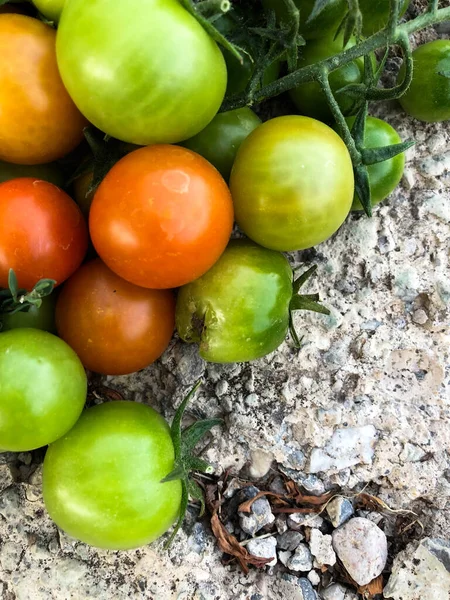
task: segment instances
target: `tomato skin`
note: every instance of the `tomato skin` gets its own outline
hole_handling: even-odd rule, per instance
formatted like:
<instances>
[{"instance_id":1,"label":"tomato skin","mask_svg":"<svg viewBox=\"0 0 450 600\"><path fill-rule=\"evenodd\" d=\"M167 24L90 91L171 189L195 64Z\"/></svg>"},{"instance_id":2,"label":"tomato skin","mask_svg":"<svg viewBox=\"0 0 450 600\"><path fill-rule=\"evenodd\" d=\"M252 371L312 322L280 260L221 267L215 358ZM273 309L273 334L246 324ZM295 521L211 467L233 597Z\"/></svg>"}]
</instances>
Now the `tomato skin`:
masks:
<instances>
[{"instance_id":1,"label":"tomato skin","mask_svg":"<svg viewBox=\"0 0 450 600\"><path fill-rule=\"evenodd\" d=\"M363 25L362 32L365 38L379 31L386 26L390 12L390 0L359 0L359 6L363 19ZM403 0L402 5L401 3L399 17L403 16L407 9L410 2L410 0Z\"/></svg>"},{"instance_id":2,"label":"tomato skin","mask_svg":"<svg viewBox=\"0 0 450 600\"><path fill-rule=\"evenodd\" d=\"M32 0L34 4L41 14L45 16L48 19L58 23L62 13L65 4L65 0Z\"/></svg>"},{"instance_id":3,"label":"tomato skin","mask_svg":"<svg viewBox=\"0 0 450 600\"><path fill-rule=\"evenodd\" d=\"M0 396L3 400L0 404L0 450L13 452L28 451L47 445L65 434L76 422L84 406L87 390L87 378L80 361L70 347L64 342L52 334L34 329L14 329L0 334Z\"/></svg>"},{"instance_id":4,"label":"tomato skin","mask_svg":"<svg viewBox=\"0 0 450 600\"><path fill-rule=\"evenodd\" d=\"M43 496L48 513L58 526L70 535L95 547L116 550L130 549L145 545L159 537L173 524L179 513L181 498L181 484L179 480L161 483L162 479L174 468L174 450L168 426L161 415L148 406L134 402L115 401L90 408L85 411L73 429L57 442L50 446L45 457L43 471Z\"/></svg>"},{"instance_id":5,"label":"tomato skin","mask_svg":"<svg viewBox=\"0 0 450 600\"><path fill-rule=\"evenodd\" d=\"M12 314L6 313L0 316L0 332L4 332L12 329L25 328L32 328L46 331L52 333L56 333L55 320L55 313L56 297L54 293L42 299L41 307L31 306L27 312L22 311Z\"/></svg>"},{"instance_id":6,"label":"tomato skin","mask_svg":"<svg viewBox=\"0 0 450 600\"><path fill-rule=\"evenodd\" d=\"M178 287L198 277L208 270L220 256L228 243L233 224L233 205L228 188L217 170L199 155L187 149L176 146L156 145L139 149L122 158L109 172L97 190L90 210L90 225L91 239L101 259L119 276L139 286L156 289Z\"/></svg>"},{"instance_id":7,"label":"tomato skin","mask_svg":"<svg viewBox=\"0 0 450 600\"><path fill-rule=\"evenodd\" d=\"M241 146L232 170L230 186L235 207L236 222L245 234L260 245L274 250L287 251L309 248L329 238L343 223L351 207L354 191L354 181L352 163L346 146L337 134L325 124L307 117L295 116L286 116L273 119L264 123L248 136Z\"/></svg>"},{"instance_id":8,"label":"tomato skin","mask_svg":"<svg viewBox=\"0 0 450 600\"><path fill-rule=\"evenodd\" d=\"M222 363L227 362L242 362L257 359L275 350L285 339L289 323L289 305L292 295L292 271L287 260L282 254L259 246L248 240L232 240L218 262L202 277L180 289L177 300L176 323L178 332L183 341L200 343L200 356L207 361ZM200 329L199 323L204 323L204 328Z\"/></svg>"},{"instance_id":9,"label":"tomato skin","mask_svg":"<svg viewBox=\"0 0 450 600\"><path fill-rule=\"evenodd\" d=\"M208 126L197 135L183 143L183 146L196 152L205 158L218 169L225 180L228 180L230 175L232 166L239 148L245 138L257 127L262 123L259 118L249 107L246 107L234 110L217 114Z\"/></svg>"},{"instance_id":10,"label":"tomato skin","mask_svg":"<svg viewBox=\"0 0 450 600\"><path fill-rule=\"evenodd\" d=\"M20 178L0 184L0 287L7 288L9 268L14 268L20 287L29 290L42 278L55 279L57 286L66 279L79 267L86 253L88 242L87 227L80 210L72 199L63 191L50 183L31 178Z\"/></svg>"},{"instance_id":11,"label":"tomato skin","mask_svg":"<svg viewBox=\"0 0 450 600\"><path fill-rule=\"evenodd\" d=\"M289 91L291 98L301 114L328 122L333 120L332 114L322 90L318 82L307 82ZM320 38L310 42L300 49L299 53L298 68L305 67L330 57L342 51L343 47L343 38L341 34L335 41L332 36ZM364 58L360 57L354 61L345 65L330 73L329 80L331 88L334 92L348 85L362 82L364 71ZM337 94L336 99L344 115L351 114L354 104L354 100L346 96ZM351 38L346 48L354 46L356 42L355 38Z\"/></svg>"},{"instance_id":12,"label":"tomato skin","mask_svg":"<svg viewBox=\"0 0 450 600\"><path fill-rule=\"evenodd\" d=\"M31 177L49 182L59 187L63 187L65 180L64 175L59 166L55 163L36 165L24 165L8 163L0 160L0 183L14 179L26 177Z\"/></svg>"},{"instance_id":13,"label":"tomato skin","mask_svg":"<svg viewBox=\"0 0 450 600\"><path fill-rule=\"evenodd\" d=\"M37 19L17 14L2 14L0 18L0 46L2 50L2 66L0 70L0 129L2 133L2 142L0 148L0 160L21 164L39 164L53 161L63 157L79 144L83 136L82 132L86 122L65 90L57 68L55 49L56 31Z\"/></svg>"},{"instance_id":14,"label":"tomato skin","mask_svg":"<svg viewBox=\"0 0 450 600\"><path fill-rule=\"evenodd\" d=\"M107 375L124 375L143 369L156 360L167 348L174 330L175 300L172 292L168 290L152 290L138 287L120 278L97 258L82 266L65 284L59 296L56 311L56 320L58 335L74 349L85 367L93 371Z\"/></svg>"},{"instance_id":15,"label":"tomato skin","mask_svg":"<svg viewBox=\"0 0 450 600\"><path fill-rule=\"evenodd\" d=\"M175 0L130 0L126 2L71 0L65 7L59 25L57 39L57 55L60 72L67 89L82 113L101 130L118 139L140 145L159 143L175 143L189 138L201 131L215 116L223 100L227 79L225 63L221 52L199 23Z\"/></svg>"},{"instance_id":16,"label":"tomato skin","mask_svg":"<svg viewBox=\"0 0 450 600\"><path fill-rule=\"evenodd\" d=\"M417 47L412 54L414 63L413 80L407 91L399 100L400 104L407 114L419 120L427 122L438 122L450 120L450 79L438 74L442 70L447 70L450 59L450 40L436 40ZM403 64L399 74L399 82L404 77L404 66Z\"/></svg>"}]
</instances>

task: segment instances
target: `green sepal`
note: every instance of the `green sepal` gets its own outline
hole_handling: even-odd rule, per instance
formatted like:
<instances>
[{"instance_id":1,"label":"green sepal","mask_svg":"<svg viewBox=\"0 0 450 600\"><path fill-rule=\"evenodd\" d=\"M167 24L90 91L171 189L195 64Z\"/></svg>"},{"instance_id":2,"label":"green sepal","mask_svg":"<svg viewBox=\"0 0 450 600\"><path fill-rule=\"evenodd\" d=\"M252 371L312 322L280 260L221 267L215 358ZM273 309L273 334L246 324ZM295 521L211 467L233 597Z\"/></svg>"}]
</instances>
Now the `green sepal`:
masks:
<instances>
[{"instance_id":1,"label":"green sepal","mask_svg":"<svg viewBox=\"0 0 450 600\"><path fill-rule=\"evenodd\" d=\"M348 0L349 5L349 9L339 25L334 37L336 40L340 34L343 33L343 48L346 47L351 37L354 35L358 38L361 38L362 26L362 14L359 8L359 4L357 0ZM325 0L325 6L327 3Z\"/></svg>"},{"instance_id":2,"label":"green sepal","mask_svg":"<svg viewBox=\"0 0 450 600\"><path fill-rule=\"evenodd\" d=\"M293 285L293 294L298 294L298 293L301 288L308 280L317 270L317 265L313 265L306 271L302 273L299 277L294 280Z\"/></svg>"},{"instance_id":3,"label":"green sepal","mask_svg":"<svg viewBox=\"0 0 450 600\"><path fill-rule=\"evenodd\" d=\"M305 295L293 296L290 303L290 311L303 310L307 310L327 315L331 314L330 313L329 309L319 303L319 294L309 296Z\"/></svg>"},{"instance_id":4,"label":"green sepal","mask_svg":"<svg viewBox=\"0 0 450 600\"><path fill-rule=\"evenodd\" d=\"M355 190L360 200L362 206L367 216L371 218L372 214L371 193L367 168L365 165L359 165L354 169L355 183Z\"/></svg>"},{"instance_id":5,"label":"green sepal","mask_svg":"<svg viewBox=\"0 0 450 600\"><path fill-rule=\"evenodd\" d=\"M18 312L26 312L33 306L40 307L42 303L42 298L51 294L55 286L56 281L49 279L43 279L37 282L33 289L29 293L27 290L19 288L17 278L13 269L10 269L8 276L8 289L0 290L0 314L14 314Z\"/></svg>"},{"instance_id":6,"label":"green sepal","mask_svg":"<svg viewBox=\"0 0 450 600\"><path fill-rule=\"evenodd\" d=\"M329 2L329 0L315 0L315 2L310 14L305 24L307 25L313 21L326 7Z\"/></svg>"},{"instance_id":7,"label":"green sepal","mask_svg":"<svg viewBox=\"0 0 450 600\"><path fill-rule=\"evenodd\" d=\"M182 479L181 482L182 490L182 494L181 498L179 515L175 526L168 539L163 546L166 551L170 546L172 542L182 525L188 506L189 499L189 495L187 486L186 481Z\"/></svg>"},{"instance_id":8,"label":"green sepal","mask_svg":"<svg viewBox=\"0 0 450 600\"><path fill-rule=\"evenodd\" d=\"M207 420L201 420L194 423L183 431L181 440L182 446L182 452L186 455L192 451L205 435L208 432L215 426L224 424L222 419L209 419Z\"/></svg>"},{"instance_id":9,"label":"green sepal","mask_svg":"<svg viewBox=\"0 0 450 600\"><path fill-rule=\"evenodd\" d=\"M416 143L414 140L409 140L397 144L376 148L364 148L360 149L363 165L369 165L376 164L392 158L406 151Z\"/></svg>"},{"instance_id":10,"label":"green sepal","mask_svg":"<svg viewBox=\"0 0 450 600\"><path fill-rule=\"evenodd\" d=\"M352 137L355 141L356 146L358 150L363 147L364 143L365 135L365 130L366 122L368 111L368 103L364 102L357 114L351 130Z\"/></svg>"}]
</instances>

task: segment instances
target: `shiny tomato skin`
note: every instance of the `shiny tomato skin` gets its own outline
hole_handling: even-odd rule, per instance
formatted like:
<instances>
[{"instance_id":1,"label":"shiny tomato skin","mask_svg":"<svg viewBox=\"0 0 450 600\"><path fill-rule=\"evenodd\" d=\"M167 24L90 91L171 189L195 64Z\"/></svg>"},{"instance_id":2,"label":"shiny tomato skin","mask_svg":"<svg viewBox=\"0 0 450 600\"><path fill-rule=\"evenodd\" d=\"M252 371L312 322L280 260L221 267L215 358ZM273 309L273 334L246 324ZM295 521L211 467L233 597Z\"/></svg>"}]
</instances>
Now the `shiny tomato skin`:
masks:
<instances>
[{"instance_id":1,"label":"shiny tomato skin","mask_svg":"<svg viewBox=\"0 0 450 600\"><path fill-rule=\"evenodd\" d=\"M416 48L412 53L414 69L412 83L406 92L399 100L402 107L407 114L419 120L427 122L438 122L450 120L450 79L439 72L448 72L450 61L450 40L434 40ZM399 82L404 77L404 66L403 64L399 74Z\"/></svg>"},{"instance_id":2,"label":"shiny tomato skin","mask_svg":"<svg viewBox=\"0 0 450 600\"><path fill-rule=\"evenodd\" d=\"M139 149L122 158L109 172L97 190L91 208L89 221L92 242L100 257L113 271L126 280L143 287L157 289L178 287L199 277L215 263L227 245L233 225L233 205L228 187L216 169L201 156L187 149L176 146L156 145Z\"/></svg>"},{"instance_id":3,"label":"shiny tomato skin","mask_svg":"<svg viewBox=\"0 0 450 600\"><path fill-rule=\"evenodd\" d=\"M81 142L86 121L76 107L63 85L56 62L55 44L56 34L55 30L41 21L27 16L12 14L2 14L0 18L0 47L2 55L2 61L0 69L0 127L2 138L0 146L0 160L21 164L39 164L53 161L63 157L75 148Z\"/></svg>"},{"instance_id":4,"label":"shiny tomato skin","mask_svg":"<svg viewBox=\"0 0 450 600\"><path fill-rule=\"evenodd\" d=\"M367 37L381 30L387 24L390 11L390 0L359 0L359 8L362 14L363 22L362 34ZM400 6L400 18L405 13L411 0L403 0Z\"/></svg>"},{"instance_id":5,"label":"shiny tomato skin","mask_svg":"<svg viewBox=\"0 0 450 600\"><path fill-rule=\"evenodd\" d=\"M72 0L66 4L58 27L57 44L58 65L66 88L85 117L101 130L115 138L140 145L159 143L177 143L195 135L209 123L218 111L225 93L227 78L225 61L217 45L196 19L183 8L178 0L130 0L126 2L106 0Z\"/></svg>"},{"instance_id":6,"label":"shiny tomato skin","mask_svg":"<svg viewBox=\"0 0 450 600\"><path fill-rule=\"evenodd\" d=\"M82 213L74 201L59 188L47 182L30 178L21 178L8 181L0 184L0 287L7 288L9 268L14 269L20 287L29 290L41 279L46 278L55 280L57 285L61 284L79 267L86 253L88 242L87 228Z\"/></svg>"},{"instance_id":7,"label":"shiny tomato skin","mask_svg":"<svg viewBox=\"0 0 450 600\"><path fill-rule=\"evenodd\" d=\"M70 535L92 546L114 550L130 549L145 545L162 535L171 526L178 516L181 502L181 484L179 480L162 483L162 479L172 471L174 466L174 449L168 425L157 412L148 406L136 402L114 401L91 408L85 411L74 428L58 441L50 446L45 457L43 471L43 493L45 505L50 516L58 526Z\"/></svg>"},{"instance_id":8,"label":"shiny tomato skin","mask_svg":"<svg viewBox=\"0 0 450 600\"><path fill-rule=\"evenodd\" d=\"M245 138L257 127L262 123L259 118L249 107L245 107L231 111L219 113L204 130L192 138L183 143L183 146L196 152L205 158L219 170L225 180L228 180L230 175L232 166L239 148Z\"/></svg>"},{"instance_id":9,"label":"shiny tomato skin","mask_svg":"<svg viewBox=\"0 0 450 600\"><path fill-rule=\"evenodd\" d=\"M235 209L236 221L245 234L260 245L274 250L289 251L309 248L329 238L341 225L347 216L351 207L354 191L354 180L352 163L346 146L337 134L325 124L307 117L297 116L284 116L267 121L250 134L241 146L232 169L230 184Z\"/></svg>"},{"instance_id":10,"label":"shiny tomato skin","mask_svg":"<svg viewBox=\"0 0 450 600\"><path fill-rule=\"evenodd\" d=\"M73 348L86 368L105 375L123 375L141 370L156 360L168 346L174 330L175 301L173 293L168 290L154 290L142 288L123 280L102 263L99 258L85 264L67 281L59 295L56 310L56 320L58 335Z\"/></svg>"},{"instance_id":11,"label":"shiny tomato skin","mask_svg":"<svg viewBox=\"0 0 450 600\"><path fill-rule=\"evenodd\" d=\"M76 422L84 406L87 392L87 380L85 372L77 356L67 344L52 334L37 329L25 328L0 333L0 450L17 452L28 451L47 445L65 434Z\"/></svg>"},{"instance_id":12,"label":"shiny tomato skin","mask_svg":"<svg viewBox=\"0 0 450 600\"><path fill-rule=\"evenodd\" d=\"M58 23L62 13L66 0L33 0L33 3L42 15L44 15L48 19L56 23Z\"/></svg>"},{"instance_id":13,"label":"shiny tomato skin","mask_svg":"<svg viewBox=\"0 0 450 600\"><path fill-rule=\"evenodd\" d=\"M42 303L40 307L32 306L26 311L20 311L13 314L8 313L0 314L0 332L21 328L30 328L43 330L52 333L56 333L55 320L56 295L52 294L42 299Z\"/></svg>"},{"instance_id":14,"label":"shiny tomato skin","mask_svg":"<svg viewBox=\"0 0 450 600\"><path fill-rule=\"evenodd\" d=\"M0 183L14 179L26 177L31 177L49 182L59 187L63 187L65 182L64 174L57 163L52 163L36 165L24 165L8 163L0 160Z\"/></svg>"}]
</instances>

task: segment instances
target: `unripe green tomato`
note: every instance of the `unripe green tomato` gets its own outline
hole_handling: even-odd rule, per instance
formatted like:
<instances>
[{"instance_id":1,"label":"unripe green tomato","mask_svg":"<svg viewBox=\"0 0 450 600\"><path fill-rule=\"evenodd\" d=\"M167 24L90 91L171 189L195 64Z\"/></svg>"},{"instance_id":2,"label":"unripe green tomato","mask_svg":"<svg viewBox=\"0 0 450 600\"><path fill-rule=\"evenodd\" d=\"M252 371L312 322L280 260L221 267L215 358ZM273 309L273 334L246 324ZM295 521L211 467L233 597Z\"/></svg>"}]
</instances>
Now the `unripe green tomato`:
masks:
<instances>
[{"instance_id":1,"label":"unripe green tomato","mask_svg":"<svg viewBox=\"0 0 450 600\"><path fill-rule=\"evenodd\" d=\"M66 0L33 0L33 3L42 15L44 15L48 19L57 23L58 23L64 7Z\"/></svg>"},{"instance_id":2,"label":"unripe green tomato","mask_svg":"<svg viewBox=\"0 0 450 600\"><path fill-rule=\"evenodd\" d=\"M418 47L412 54L414 67L412 83L405 94L398 100L406 113L419 120L427 122L438 122L450 120L450 40L436 40ZM405 71L403 64L399 74L399 82L403 79Z\"/></svg>"},{"instance_id":3,"label":"unripe green tomato","mask_svg":"<svg viewBox=\"0 0 450 600\"><path fill-rule=\"evenodd\" d=\"M294 103L301 114L327 122L332 121L333 117L325 96L318 82L314 81L301 84L289 92ZM344 94L335 93L347 85L361 83L364 72L364 58L360 57L354 61L344 65L329 74L329 80L330 86L344 115L351 114L355 104L354 99ZM343 49L343 38L341 34L336 40L331 36L323 37L309 42L299 50L298 68L311 65L340 53ZM356 42L355 38L351 38L345 49L351 48Z\"/></svg>"},{"instance_id":4,"label":"unripe green tomato","mask_svg":"<svg viewBox=\"0 0 450 600\"><path fill-rule=\"evenodd\" d=\"M196 152L205 158L216 167L225 179L228 181L238 149L246 137L257 127L262 123L259 118L249 107L245 107L236 110L220 113L215 117L208 126L197 135L183 143L183 146Z\"/></svg>"},{"instance_id":5,"label":"unripe green tomato","mask_svg":"<svg viewBox=\"0 0 450 600\"><path fill-rule=\"evenodd\" d=\"M179 335L187 343L198 343L200 356L207 361L221 363L250 361L261 357L275 350L285 339L289 324L289 305L292 295L292 270L283 254L263 248L248 240L232 240L218 262L203 276L180 289L177 300L176 324Z\"/></svg>"},{"instance_id":6,"label":"unripe green tomato","mask_svg":"<svg viewBox=\"0 0 450 600\"><path fill-rule=\"evenodd\" d=\"M75 353L64 341L49 333L40 330L24 328L8 331L0 334L0 450L17 452L28 451L50 444L65 434L77 421L85 404L87 391L87 380L85 370Z\"/></svg>"},{"instance_id":7,"label":"unripe green tomato","mask_svg":"<svg viewBox=\"0 0 450 600\"><path fill-rule=\"evenodd\" d=\"M31 328L43 330L52 333L56 332L55 319L55 313L56 297L54 293L43 298L41 306L39 307L33 305L26 312L22 311L11 314L6 313L0 316L0 332L21 328Z\"/></svg>"},{"instance_id":8,"label":"unripe green tomato","mask_svg":"<svg viewBox=\"0 0 450 600\"><path fill-rule=\"evenodd\" d=\"M114 401L87 409L72 430L48 448L43 469L43 496L48 513L58 526L73 537L96 547L115 550L130 549L145 545L159 537L171 526L178 516L181 502L181 480L161 482L174 468L174 448L168 425L159 413L148 406L136 402Z\"/></svg>"},{"instance_id":9,"label":"unripe green tomato","mask_svg":"<svg viewBox=\"0 0 450 600\"><path fill-rule=\"evenodd\" d=\"M48 182L60 187L64 187L64 175L60 167L56 163L52 163L37 165L23 165L8 163L0 160L0 183L2 183L16 178L29 177L37 178Z\"/></svg>"},{"instance_id":10,"label":"unripe green tomato","mask_svg":"<svg viewBox=\"0 0 450 600\"><path fill-rule=\"evenodd\" d=\"M368 37L384 28L387 24L390 12L390 0L359 0L359 7L362 14L363 22L362 34L366 37ZM407 9L410 2L410 0L403 0L400 9L399 17L403 16Z\"/></svg>"}]
</instances>

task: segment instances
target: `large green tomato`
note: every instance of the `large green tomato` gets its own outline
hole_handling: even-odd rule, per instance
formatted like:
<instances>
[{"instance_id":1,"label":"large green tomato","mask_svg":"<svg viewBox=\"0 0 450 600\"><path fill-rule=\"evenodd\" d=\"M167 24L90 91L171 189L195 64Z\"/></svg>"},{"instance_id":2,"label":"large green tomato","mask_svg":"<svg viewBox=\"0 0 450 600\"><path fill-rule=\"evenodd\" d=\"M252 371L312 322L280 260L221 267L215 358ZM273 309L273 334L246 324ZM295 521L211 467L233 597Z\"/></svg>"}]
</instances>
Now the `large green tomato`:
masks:
<instances>
[{"instance_id":1,"label":"large green tomato","mask_svg":"<svg viewBox=\"0 0 450 600\"><path fill-rule=\"evenodd\" d=\"M230 184L235 210L235 218L242 231L255 242L273 250L288 251L309 248L329 238L342 224L350 210L354 192L354 180L352 162L346 146L338 135L328 126L311 118L299 116L284 116L267 121L250 134L241 146L232 169Z\"/></svg>"},{"instance_id":2,"label":"large green tomato","mask_svg":"<svg viewBox=\"0 0 450 600\"><path fill-rule=\"evenodd\" d=\"M66 0L32 0L37 9L48 19L57 23L59 20Z\"/></svg>"},{"instance_id":3,"label":"large green tomato","mask_svg":"<svg viewBox=\"0 0 450 600\"><path fill-rule=\"evenodd\" d=\"M141 145L179 142L197 134L213 119L223 100L227 79L225 62L219 49L195 18L186 11L177 0L129 0L125 2L116 0L70 0L64 8L57 33L57 60L62 79L74 102L91 123L106 133L121 140Z\"/></svg>"},{"instance_id":4,"label":"large green tomato","mask_svg":"<svg viewBox=\"0 0 450 600\"><path fill-rule=\"evenodd\" d=\"M200 356L208 361L222 363L248 361L264 356L277 348L285 339L289 324L289 305L293 294L292 271L286 258L280 253L263 248L247 240L232 240L219 260L205 275L181 288L178 295L176 313L176 324L180 337L187 342L200 343Z\"/></svg>"},{"instance_id":5,"label":"large green tomato","mask_svg":"<svg viewBox=\"0 0 450 600\"><path fill-rule=\"evenodd\" d=\"M292 99L301 114L325 121L332 121L333 117L324 94L318 82L308 82L295 87L289 92ZM351 114L354 104L354 100L344 94L336 93L347 85L361 83L364 72L364 58L360 57L354 61L345 65L330 73L329 80L331 88L341 109L344 114ZM300 48L298 63L299 68L311 65L339 53L343 50L343 35L334 40L332 35L308 42L304 47ZM356 42L355 38L351 38L346 48L354 46Z\"/></svg>"},{"instance_id":6,"label":"large green tomato","mask_svg":"<svg viewBox=\"0 0 450 600\"><path fill-rule=\"evenodd\" d=\"M418 47L412 54L414 67L412 83L406 92L399 100L405 112L417 119L427 122L437 122L450 120L450 80L449 76L450 66L450 40L436 40ZM399 74L399 82L404 78L404 64Z\"/></svg>"},{"instance_id":7,"label":"large green tomato","mask_svg":"<svg viewBox=\"0 0 450 600\"><path fill-rule=\"evenodd\" d=\"M215 166L226 180L228 181L238 149L246 137L257 127L262 123L259 118L249 107L246 107L234 110L217 114L208 126L197 135L183 143L184 146L196 152L205 158Z\"/></svg>"},{"instance_id":8,"label":"large green tomato","mask_svg":"<svg viewBox=\"0 0 450 600\"><path fill-rule=\"evenodd\" d=\"M27 177L37 178L54 184L59 187L64 187L64 183L65 179L62 171L56 163L52 163L37 165L19 165L0 161L0 183L18 178Z\"/></svg>"},{"instance_id":9,"label":"large green tomato","mask_svg":"<svg viewBox=\"0 0 450 600\"><path fill-rule=\"evenodd\" d=\"M340 23L344 17L348 9L347 0L329 0L316 17L308 21L316 0L293 0L300 11L300 27L299 32L307 40L321 37L328 34L334 36ZM263 6L268 9L274 10L277 17L281 20L286 20L287 14L285 6L282 0L263 0Z\"/></svg>"},{"instance_id":10,"label":"large green tomato","mask_svg":"<svg viewBox=\"0 0 450 600\"><path fill-rule=\"evenodd\" d=\"M42 303L40 307L32 306L26 312L22 311L11 314L11 313L0 314L0 333L11 329L26 328L32 328L47 331L52 333L56 331L55 320L55 314L56 296L54 293L43 298Z\"/></svg>"},{"instance_id":11,"label":"large green tomato","mask_svg":"<svg viewBox=\"0 0 450 600\"><path fill-rule=\"evenodd\" d=\"M363 19L363 35L367 37L377 32L386 26L390 12L390 0L359 0L359 6ZM400 9L400 18L405 13L411 0L403 0Z\"/></svg>"},{"instance_id":12,"label":"large green tomato","mask_svg":"<svg viewBox=\"0 0 450 600\"><path fill-rule=\"evenodd\" d=\"M50 333L34 329L15 329L0 334L0 450L5 451L29 451L46 445L56 440L67 432L77 421L85 404L87 389L87 379L83 366L74 352L66 343Z\"/></svg>"},{"instance_id":13,"label":"large green tomato","mask_svg":"<svg viewBox=\"0 0 450 600\"><path fill-rule=\"evenodd\" d=\"M96 547L116 550L133 548L147 544L163 534L173 523L179 515L181 500L181 482L177 480L161 483L162 479L172 471L174 466L174 449L168 425L158 413L146 405L123 401L116 401L94 407L85 411L74 428L62 438L50 446L45 457L43 473L43 492L45 504L49 514L56 524L70 535Z\"/></svg>"}]
</instances>

